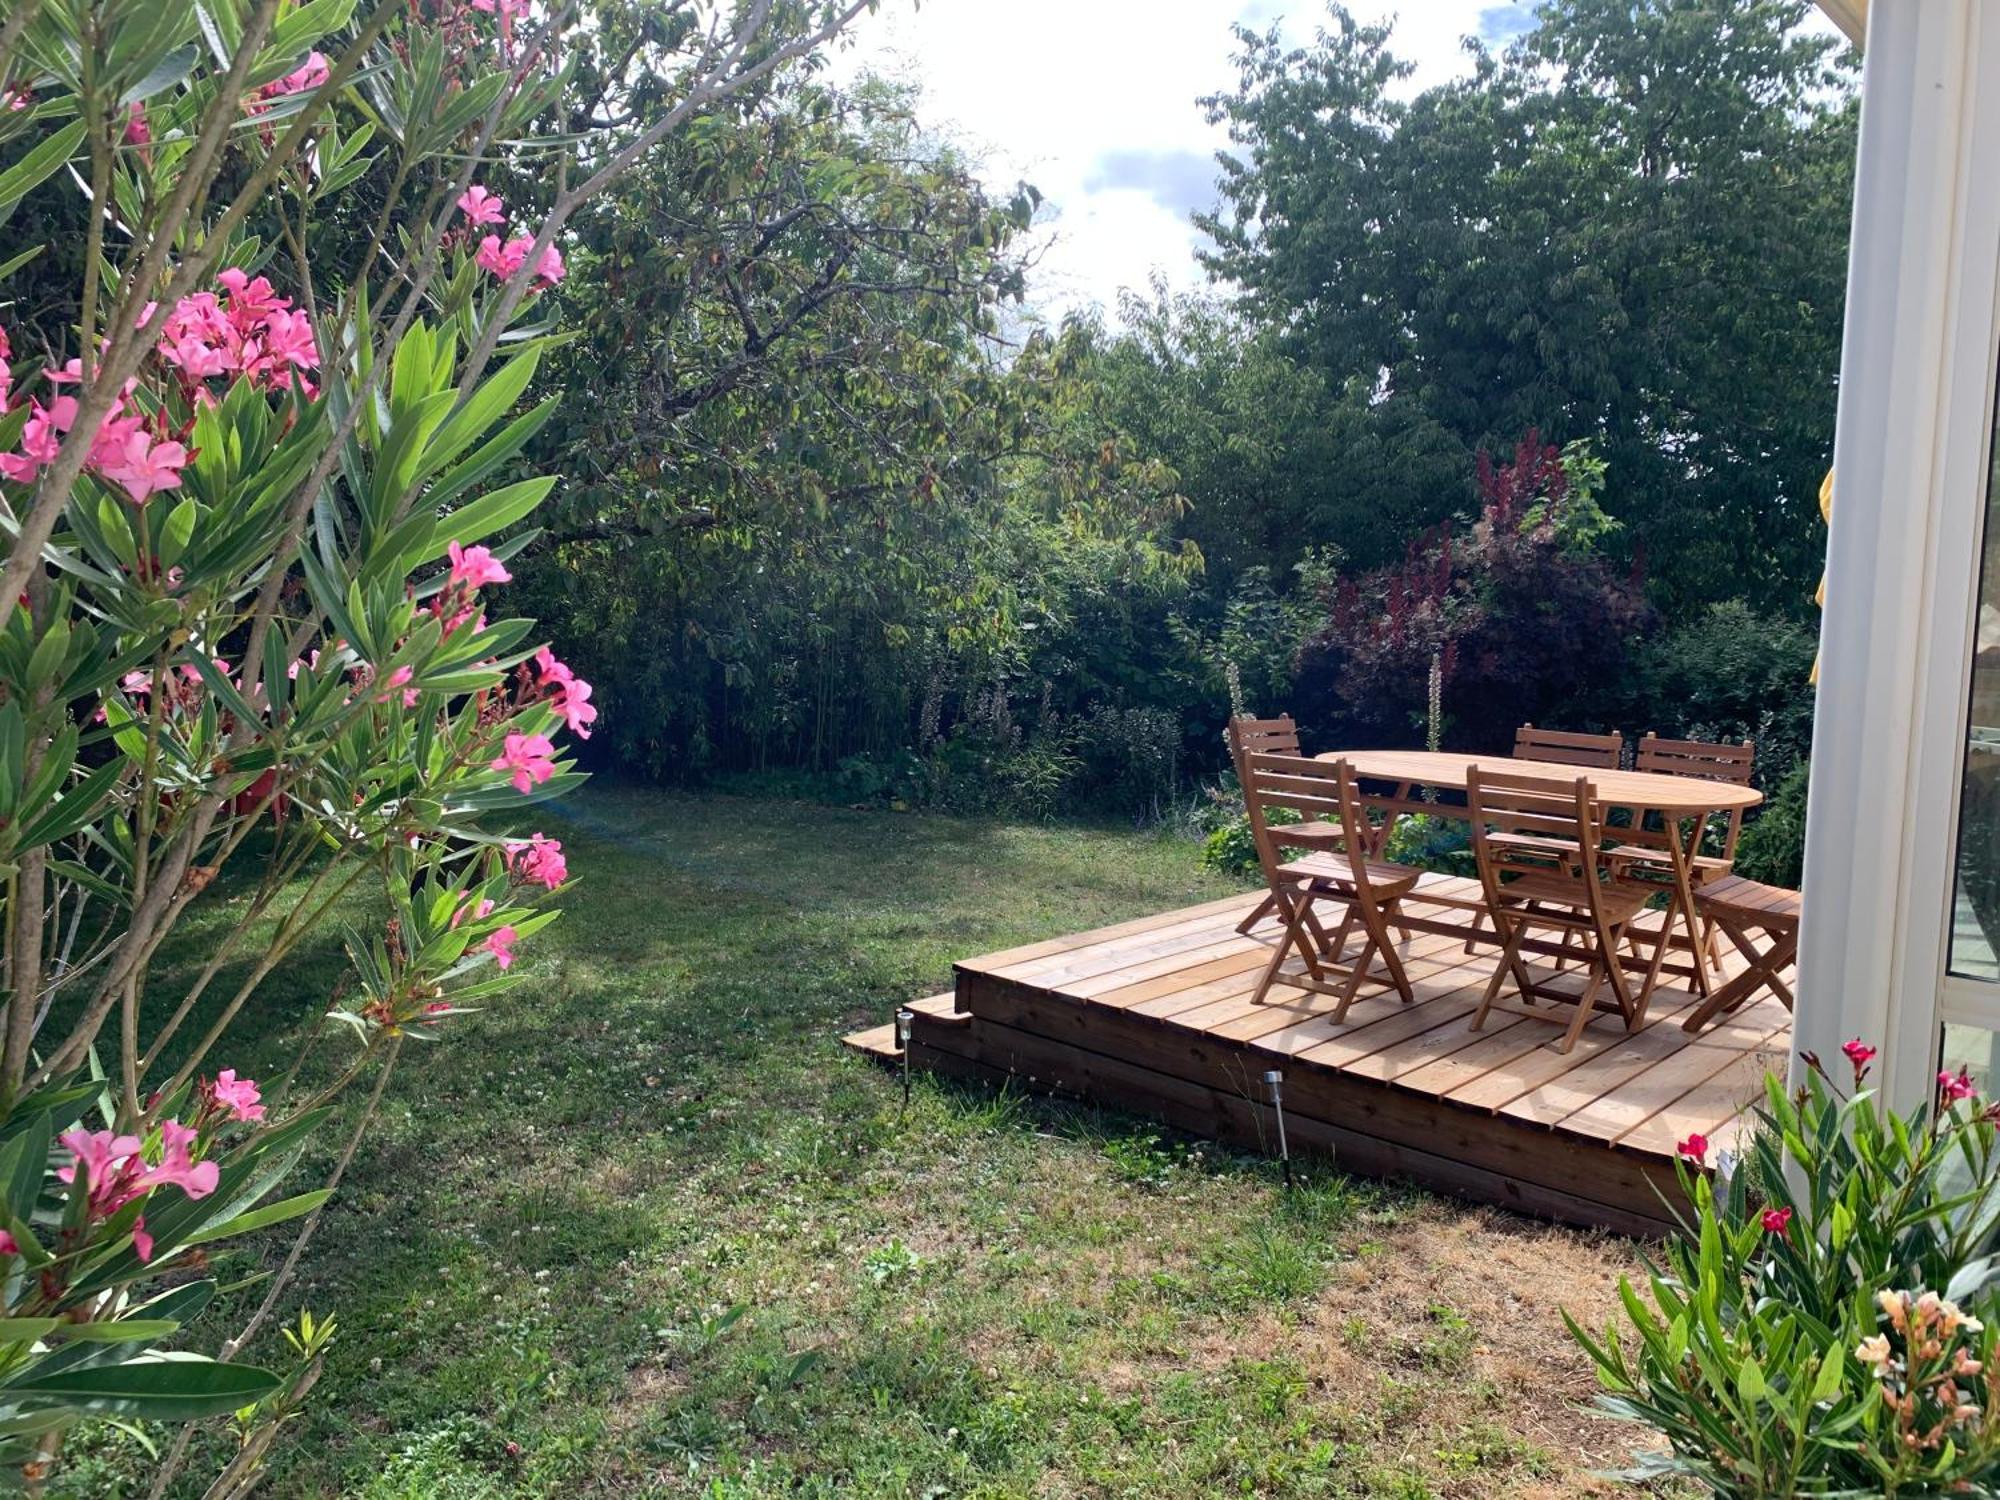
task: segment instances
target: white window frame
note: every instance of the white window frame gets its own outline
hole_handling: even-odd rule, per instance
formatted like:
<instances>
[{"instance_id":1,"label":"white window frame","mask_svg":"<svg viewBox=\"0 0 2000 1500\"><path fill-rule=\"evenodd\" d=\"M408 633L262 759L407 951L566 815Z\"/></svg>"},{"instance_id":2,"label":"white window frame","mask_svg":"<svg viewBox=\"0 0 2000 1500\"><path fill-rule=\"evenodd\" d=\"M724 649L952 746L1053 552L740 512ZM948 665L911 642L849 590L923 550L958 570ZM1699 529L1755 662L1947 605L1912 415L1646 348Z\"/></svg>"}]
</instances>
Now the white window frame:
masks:
<instances>
[{"instance_id":1,"label":"white window frame","mask_svg":"<svg viewBox=\"0 0 2000 1500\"><path fill-rule=\"evenodd\" d=\"M1973 0L1876 0L1869 11L1834 471L1834 501L1809 807L1796 1043L1828 1057L1850 1036L1881 1046L1879 1083L1899 1106L1928 1097L1944 1018L2000 1027L2000 987L1946 977L1959 788L1963 765L2000 329L2000 8Z\"/></svg>"}]
</instances>

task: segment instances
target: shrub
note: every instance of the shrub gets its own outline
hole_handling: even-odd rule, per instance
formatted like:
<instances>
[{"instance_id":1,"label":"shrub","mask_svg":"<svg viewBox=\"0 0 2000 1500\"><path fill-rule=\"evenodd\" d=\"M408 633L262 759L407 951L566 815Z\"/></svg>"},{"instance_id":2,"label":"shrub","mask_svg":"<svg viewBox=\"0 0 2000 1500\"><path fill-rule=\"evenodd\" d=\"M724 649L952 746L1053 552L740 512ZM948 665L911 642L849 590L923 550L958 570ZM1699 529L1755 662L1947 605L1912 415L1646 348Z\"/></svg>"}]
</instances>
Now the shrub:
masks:
<instances>
[{"instance_id":1,"label":"shrub","mask_svg":"<svg viewBox=\"0 0 2000 1500\"><path fill-rule=\"evenodd\" d=\"M1740 840L1734 867L1736 873L1773 885L1796 889L1802 881L1809 774L1809 765L1800 763L1784 778L1753 820L1747 823Z\"/></svg>"},{"instance_id":2,"label":"shrub","mask_svg":"<svg viewBox=\"0 0 2000 1500\"><path fill-rule=\"evenodd\" d=\"M1636 732L1652 731L1664 736L1726 742L1755 741L1759 784L1769 789L1779 786L1810 753L1814 696L1810 675L1817 648L1816 630L1796 620L1763 615L1741 600L1716 604L1639 652L1636 668L1637 692L1622 714Z\"/></svg>"},{"instance_id":3,"label":"shrub","mask_svg":"<svg viewBox=\"0 0 2000 1500\"><path fill-rule=\"evenodd\" d=\"M1301 652L1298 681L1302 717L1321 727L1339 726L1339 737L1408 742L1428 719L1432 663L1440 668L1449 742L1474 750L1505 748L1522 721L1557 721L1577 726L1597 716L1578 688L1624 681L1630 644L1652 619L1636 580L1617 576L1597 548L1614 525L1594 501L1600 467L1579 444L1558 452L1530 431L1510 464L1495 466L1484 453L1480 463L1481 518L1467 530L1445 524L1411 541L1401 564L1342 581L1333 592L1331 616Z\"/></svg>"},{"instance_id":4,"label":"shrub","mask_svg":"<svg viewBox=\"0 0 2000 1500\"><path fill-rule=\"evenodd\" d=\"M1411 814L1398 817L1384 848L1384 857L1393 862L1448 874L1471 878L1477 875L1476 859L1472 851L1470 826L1464 819L1425 814Z\"/></svg>"},{"instance_id":5,"label":"shrub","mask_svg":"<svg viewBox=\"0 0 2000 1500\"><path fill-rule=\"evenodd\" d=\"M1247 812L1239 812L1209 834L1204 842L1202 860L1204 868L1226 874L1251 874L1259 869L1259 858ZM1274 827L1302 821L1297 812L1284 808L1273 808L1267 815L1267 822Z\"/></svg>"},{"instance_id":6,"label":"shrub","mask_svg":"<svg viewBox=\"0 0 2000 1500\"><path fill-rule=\"evenodd\" d=\"M1749 1156L1704 1173L1709 1144L1697 1135L1681 1143L1680 1179L1695 1209L1641 1288L1621 1280L1624 1317L1599 1340L1567 1321L1599 1370L1605 1410L1660 1431L1670 1451L1641 1463L1640 1474L1681 1474L1729 1496L1985 1493L2000 1474L2000 1386L1989 1379L2000 1307L1991 1249L2000 1208L1994 1108L1982 1104L1965 1074L1940 1074L1938 1102L1896 1118L1863 1086L1873 1051L1857 1041L1846 1045L1855 1089L1850 1096L1814 1058L1806 1087L1794 1098L1772 1077Z\"/></svg>"}]
</instances>

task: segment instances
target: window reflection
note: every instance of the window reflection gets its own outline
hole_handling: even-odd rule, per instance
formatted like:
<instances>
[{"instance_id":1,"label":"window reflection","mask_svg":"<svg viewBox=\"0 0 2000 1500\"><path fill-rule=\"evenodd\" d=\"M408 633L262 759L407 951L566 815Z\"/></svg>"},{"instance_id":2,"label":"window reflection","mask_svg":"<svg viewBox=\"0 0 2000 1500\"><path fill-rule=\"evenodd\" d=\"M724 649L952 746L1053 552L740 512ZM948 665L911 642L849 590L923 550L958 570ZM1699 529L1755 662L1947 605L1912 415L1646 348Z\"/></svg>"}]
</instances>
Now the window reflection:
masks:
<instances>
[{"instance_id":1,"label":"window reflection","mask_svg":"<svg viewBox=\"0 0 2000 1500\"><path fill-rule=\"evenodd\" d=\"M1961 800L1952 927L1948 966L1955 975L2000 982L2000 865L2000 446L1996 446L1989 476L1978 613L1970 692L1967 751Z\"/></svg>"}]
</instances>

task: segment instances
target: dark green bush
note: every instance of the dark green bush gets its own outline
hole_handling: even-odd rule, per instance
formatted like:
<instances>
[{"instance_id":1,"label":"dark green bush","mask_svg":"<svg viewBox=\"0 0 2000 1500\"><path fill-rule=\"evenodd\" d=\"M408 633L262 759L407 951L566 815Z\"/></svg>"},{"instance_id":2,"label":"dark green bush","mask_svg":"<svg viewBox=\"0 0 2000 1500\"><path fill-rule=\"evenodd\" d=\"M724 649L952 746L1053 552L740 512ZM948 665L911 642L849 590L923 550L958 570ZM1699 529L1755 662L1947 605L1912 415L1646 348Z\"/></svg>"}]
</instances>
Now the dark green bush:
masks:
<instances>
[{"instance_id":1,"label":"dark green bush","mask_svg":"<svg viewBox=\"0 0 2000 1500\"><path fill-rule=\"evenodd\" d=\"M1777 886L1797 889L1802 879L1809 766L1799 762L1778 786L1756 818L1746 824L1737 853L1734 870L1743 876Z\"/></svg>"}]
</instances>

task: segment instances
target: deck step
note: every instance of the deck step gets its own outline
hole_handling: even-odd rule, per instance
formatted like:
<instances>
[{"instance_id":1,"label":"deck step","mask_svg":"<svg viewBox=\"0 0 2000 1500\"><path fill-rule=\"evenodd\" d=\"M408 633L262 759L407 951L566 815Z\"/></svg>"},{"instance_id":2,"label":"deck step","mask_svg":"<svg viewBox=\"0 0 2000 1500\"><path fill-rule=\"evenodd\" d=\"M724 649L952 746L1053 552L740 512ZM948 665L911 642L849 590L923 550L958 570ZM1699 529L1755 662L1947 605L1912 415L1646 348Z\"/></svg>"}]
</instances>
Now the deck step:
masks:
<instances>
[{"instance_id":1,"label":"deck step","mask_svg":"<svg viewBox=\"0 0 2000 1500\"><path fill-rule=\"evenodd\" d=\"M891 1021L844 1036L841 1043L849 1049L880 1061L894 1063L902 1058L902 1048L897 1039L895 1022ZM957 1011L955 993L946 992L909 1002L909 1008L923 1015L928 1023L954 1026L971 1024L971 1014Z\"/></svg>"},{"instance_id":2,"label":"deck step","mask_svg":"<svg viewBox=\"0 0 2000 1500\"><path fill-rule=\"evenodd\" d=\"M897 1039L895 1023L889 1022L849 1034L842 1038L842 1044L847 1048L868 1057L885 1062L894 1062L900 1059L902 1051Z\"/></svg>"}]
</instances>

